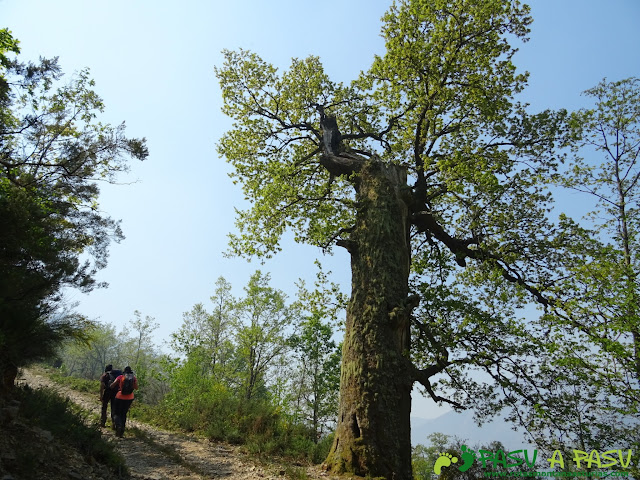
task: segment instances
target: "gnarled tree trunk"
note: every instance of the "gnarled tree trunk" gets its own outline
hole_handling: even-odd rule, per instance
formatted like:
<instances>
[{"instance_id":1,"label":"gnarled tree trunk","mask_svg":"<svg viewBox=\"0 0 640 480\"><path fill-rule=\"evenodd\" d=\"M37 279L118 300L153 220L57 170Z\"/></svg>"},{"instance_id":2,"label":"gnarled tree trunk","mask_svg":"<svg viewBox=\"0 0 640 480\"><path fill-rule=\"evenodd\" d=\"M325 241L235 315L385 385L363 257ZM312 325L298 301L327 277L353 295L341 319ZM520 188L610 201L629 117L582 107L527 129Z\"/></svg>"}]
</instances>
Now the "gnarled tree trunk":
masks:
<instances>
[{"instance_id":1,"label":"gnarled tree trunk","mask_svg":"<svg viewBox=\"0 0 640 480\"><path fill-rule=\"evenodd\" d=\"M350 251L352 271L352 293L347 311L347 321L343 349L338 426L333 446L325 464L326 468L337 473L347 472L390 479L411 479L410 413L412 381L406 359L410 339L408 285L410 258L408 211L409 189L406 182L406 171L402 167L384 164L375 157L363 164L356 177L358 207L355 227L348 241L340 243Z\"/></svg>"}]
</instances>

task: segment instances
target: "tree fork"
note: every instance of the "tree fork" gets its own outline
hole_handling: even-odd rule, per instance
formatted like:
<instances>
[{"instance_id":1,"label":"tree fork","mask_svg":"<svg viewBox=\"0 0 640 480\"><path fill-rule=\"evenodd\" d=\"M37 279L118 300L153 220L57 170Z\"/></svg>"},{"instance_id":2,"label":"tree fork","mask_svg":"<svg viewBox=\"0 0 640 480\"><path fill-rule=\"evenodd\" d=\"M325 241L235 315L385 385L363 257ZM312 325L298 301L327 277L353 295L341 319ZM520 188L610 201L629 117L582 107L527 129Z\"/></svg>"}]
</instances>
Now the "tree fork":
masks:
<instances>
[{"instance_id":1,"label":"tree fork","mask_svg":"<svg viewBox=\"0 0 640 480\"><path fill-rule=\"evenodd\" d=\"M354 229L349 236L352 273L352 293L347 310L347 318L342 361L339 416L335 439L324 467L336 473L348 473L391 479L411 479L411 463L410 422L412 377L406 364L410 341L410 311L416 304L414 297L408 297L409 287L410 252L408 206L410 195L405 168L394 165L386 165L375 156L362 163L354 180L358 186L356 195L358 207Z\"/></svg>"}]
</instances>

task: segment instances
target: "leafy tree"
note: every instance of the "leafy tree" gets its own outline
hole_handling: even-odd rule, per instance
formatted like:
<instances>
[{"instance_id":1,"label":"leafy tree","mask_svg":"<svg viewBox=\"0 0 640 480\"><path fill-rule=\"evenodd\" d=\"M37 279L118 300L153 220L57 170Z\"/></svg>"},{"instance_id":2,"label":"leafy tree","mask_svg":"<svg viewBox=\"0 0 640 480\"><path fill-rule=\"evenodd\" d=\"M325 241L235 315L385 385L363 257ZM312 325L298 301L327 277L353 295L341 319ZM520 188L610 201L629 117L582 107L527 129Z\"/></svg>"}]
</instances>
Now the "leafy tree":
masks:
<instances>
[{"instance_id":1,"label":"leafy tree","mask_svg":"<svg viewBox=\"0 0 640 480\"><path fill-rule=\"evenodd\" d=\"M135 311L132 323L134 330L134 336L130 336L130 331L124 327L119 333L113 325L94 322L89 325L86 330L86 340L81 342L72 340L65 341L57 353L58 358L62 360L61 370L67 375L93 380L97 380L104 370L105 364L111 364L116 368L122 369L127 365L131 365L139 379L142 388L137 392L137 398L149 404L154 404L161 400L168 390L168 382L166 378L166 361L156 348L150 335L155 328L154 318L148 316L142 319L142 313Z\"/></svg>"},{"instance_id":2,"label":"leafy tree","mask_svg":"<svg viewBox=\"0 0 640 480\"><path fill-rule=\"evenodd\" d=\"M293 321L295 313L293 308L286 306L284 293L269 286L270 276L257 270L251 277L245 289L246 297L239 300L234 307L235 317L235 332L236 354L243 367L240 373L241 389L244 396L248 401L257 395L260 388L266 386L268 370L276 360L288 350L288 345L286 331Z\"/></svg>"},{"instance_id":3,"label":"leafy tree","mask_svg":"<svg viewBox=\"0 0 640 480\"><path fill-rule=\"evenodd\" d=\"M153 339L152 334L159 326L153 317L147 315L143 319L141 311L134 310L134 318L130 322L130 326L135 334L132 338L131 346L129 354L130 356L129 363L138 370L143 367L145 352L153 350Z\"/></svg>"},{"instance_id":4,"label":"leafy tree","mask_svg":"<svg viewBox=\"0 0 640 480\"><path fill-rule=\"evenodd\" d=\"M216 70L222 89L225 113L235 120L234 126L220 141L219 152L234 166L233 179L241 184L252 206L238 215L238 233L231 236L232 253L270 257L279 250L282 233L291 228L296 240L330 250L335 245L346 248L351 255L352 291L348 307L342 357L339 419L333 447L326 462L328 470L391 478L411 478L410 412L412 383L420 382L435 401L453 401L435 392L434 377L450 368L503 363L518 344L510 341L524 333L509 315L492 315L491 300L513 290L519 299L526 290L543 302L540 290L549 284L550 268L537 268L550 258L546 212L550 198L543 179L557 167L553 149L566 116L564 112L530 115L513 97L525 87L527 74L518 74L512 62L512 39L526 40L531 19L528 8L515 0L469 0L443 1L403 0L395 2L383 19L382 34L386 42L386 54L375 58L371 67L348 86L329 79L318 58L294 59L289 69L281 74L253 52L225 52L225 64ZM496 337L498 353L490 356L486 342L477 356L449 357L452 337L436 338L438 323L421 322L419 344L411 336L412 312L421 300L420 290L411 293L409 281L411 270L440 282L429 289L446 288L451 277L437 277L439 269L463 276L480 291L485 281L497 288L478 306L468 296L460 298L460 307L468 314L460 327L472 326L476 338L481 337L482 322L488 320L510 334L504 339ZM410 349L429 345L429 349L411 360Z\"/></svg>"},{"instance_id":5,"label":"leafy tree","mask_svg":"<svg viewBox=\"0 0 640 480\"><path fill-rule=\"evenodd\" d=\"M60 308L62 287L74 287L86 292L96 287L95 273L106 265L109 243L123 238L118 223L98 210L98 181L114 181L119 173L127 170L129 158L145 159L148 154L144 140L126 138L123 125L116 127L102 124L97 119L104 107L87 70L77 73L67 84L57 87L61 74L56 60L41 59L38 64L25 64L10 58L7 53L18 53L18 44L7 30L0 32L0 304L0 368L5 386L12 386L17 366L51 355L61 340L71 335L80 335L87 322L78 315L54 316Z\"/></svg>"},{"instance_id":6,"label":"leafy tree","mask_svg":"<svg viewBox=\"0 0 640 480\"><path fill-rule=\"evenodd\" d=\"M187 357L192 356L205 340L206 325L208 321L209 315L202 303L198 303L188 312L183 312L183 322L178 331L171 334L170 345L174 351Z\"/></svg>"},{"instance_id":7,"label":"leafy tree","mask_svg":"<svg viewBox=\"0 0 640 480\"><path fill-rule=\"evenodd\" d=\"M437 432L428 435L429 442L431 443L427 446L420 444L416 445L412 450L412 463L413 475L416 480L430 480L435 476L434 471L434 466L436 461L440 454L449 450L450 440L450 436Z\"/></svg>"},{"instance_id":8,"label":"leafy tree","mask_svg":"<svg viewBox=\"0 0 640 480\"><path fill-rule=\"evenodd\" d=\"M225 381L232 360L234 347L231 342L230 335L231 326L233 319L233 311L235 300L231 294L231 284L222 277L218 277L215 293L210 298L214 305L212 313L207 312L203 304L196 304L191 311L183 314L183 324L179 330L171 334L171 346L177 352L190 357L199 357L202 370L201 375L212 376L219 382Z\"/></svg>"},{"instance_id":9,"label":"leafy tree","mask_svg":"<svg viewBox=\"0 0 640 480\"><path fill-rule=\"evenodd\" d=\"M194 426L190 423L194 421L196 406L202 407L207 394L212 390L221 386L210 376L202 375L202 359L197 353L184 359L171 362L165 366L168 376L169 391L163 402L169 412L165 420L174 421L183 428L193 430Z\"/></svg>"},{"instance_id":10,"label":"leafy tree","mask_svg":"<svg viewBox=\"0 0 640 480\"><path fill-rule=\"evenodd\" d=\"M328 281L328 274L322 271L320 264L316 262L318 269L314 289L310 292L302 279L298 285L298 304L303 313L300 324L296 326L296 334L290 339L297 362L297 372L293 379L296 411L305 413L307 421L316 433L315 440L321 437L326 427L334 423L337 415L340 368L340 351L333 339L335 326L338 322L338 314L343 310L345 301L337 285Z\"/></svg>"},{"instance_id":11,"label":"leafy tree","mask_svg":"<svg viewBox=\"0 0 640 480\"><path fill-rule=\"evenodd\" d=\"M128 337L121 342L125 361L122 367L128 365L132 367L141 385L146 385L149 379L153 377L157 366L156 361L160 356L155 350L152 334L159 326L153 317L147 315L143 318L142 314L139 310L134 310L134 318L130 321L131 333L125 329L123 333L123 337ZM146 388L138 393L138 397L142 398L146 392Z\"/></svg>"},{"instance_id":12,"label":"leafy tree","mask_svg":"<svg viewBox=\"0 0 640 480\"><path fill-rule=\"evenodd\" d=\"M10 86L5 75L6 71L15 63L6 54L19 54L20 50L18 40L14 38L8 29L0 29L0 124L4 125L10 122L11 116L7 108L10 103Z\"/></svg>"},{"instance_id":13,"label":"leafy tree","mask_svg":"<svg viewBox=\"0 0 640 480\"><path fill-rule=\"evenodd\" d=\"M591 359L608 364L607 354L613 353L619 370L606 375L613 383L617 392L637 390L637 383L629 383L630 377L619 377L620 372L632 373L635 378L640 378L640 322L638 313L640 298L637 279L640 272L640 157L640 78L630 78L616 82L604 81L584 93L595 100L595 108L582 110L573 116L580 133L577 145L581 153L593 157L600 154L601 162L576 157L569 172L561 181L570 188L589 194L596 202L596 209L588 215L590 227L587 233L599 240L598 242L580 237L583 254L577 264L572 264L571 292L589 292L589 297L574 298L570 306L573 326L586 333L590 341L596 344L600 352L605 353L605 358ZM626 405L633 411L640 411L637 394L628 399L636 406Z\"/></svg>"},{"instance_id":14,"label":"leafy tree","mask_svg":"<svg viewBox=\"0 0 640 480\"><path fill-rule=\"evenodd\" d=\"M298 354L299 370L296 380L297 403L304 403L304 411L308 412L307 420L316 433L316 440L321 436L328 424L332 424L337 416L338 393L340 370L340 351L332 339L333 331L329 324L323 322L319 316L315 315L307 318L301 325L299 333L292 339L292 345Z\"/></svg>"},{"instance_id":15,"label":"leafy tree","mask_svg":"<svg viewBox=\"0 0 640 480\"><path fill-rule=\"evenodd\" d=\"M564 251L566 273L548 294L551 300L541 323L549 343L534 376L524 383L521 401L527 412L522 421L540 444L552 449L575 448L586 451L607 449L623 440L635 451L640 443L639 431L640 423L640 329L638 276L640 272L640 213L638 202L640 198L640 79L631 78L613 82L604 81L583 93L595 102L593 107L578 111L572 117L574 157L565 172L554 177L558 184L571 189L573 195L580 194L581 203L588 212L580 223L563 216L558 227L571 242Z\"/></svg>"},{"instance_id":16,"label":"leafy tree","mask_svg":"<svg viewBox=\"0 0 640 480\"><path fill-rule=\"evenodd\" d=\"M118 337L115 326L107 324L94 323L88 331L88 342L81 342L69 340L64 343L58 354L62 362L62 369L66 374L87 379L98 379L107 364L121 365L120 351L121 347L118 342Z\"/></svg>"},{"instance_id":17,"label":"leafy tree","mask_svg":"<svg viewBox=\"0 0 640 480\"><path fill-rule=\"evenodd\" d=\"M212 373L220 380L225 378L229 369L229 364L233 356L234 347L231 341L231 329L233 321L233 309L235 304L235 300L231 294L231 284L222 277L219 277L215 284L216 288L214 294L210 299L215 306L210 317L208 333L206 337L208 340L208 348Z\"/></svg>"}]
</instances>

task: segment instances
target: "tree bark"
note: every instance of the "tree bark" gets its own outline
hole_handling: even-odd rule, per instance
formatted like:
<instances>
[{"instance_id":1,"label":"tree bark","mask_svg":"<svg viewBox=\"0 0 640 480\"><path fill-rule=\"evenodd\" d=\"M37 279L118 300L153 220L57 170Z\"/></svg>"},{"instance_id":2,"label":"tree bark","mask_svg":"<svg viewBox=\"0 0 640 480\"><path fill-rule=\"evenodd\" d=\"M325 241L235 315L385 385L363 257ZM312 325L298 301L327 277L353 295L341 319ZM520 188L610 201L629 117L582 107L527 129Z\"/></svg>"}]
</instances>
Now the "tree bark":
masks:
<instances>
[{"instance_id":1,"label":"tree bark","mask_svg":"<svg viewBox=\"0 0 640 480\"><path fill-rule=\"evenodd\" d=\"M0 356L0 398L12 391L15 385L15 380L17 376L18 370L17 366L3 355L4 356Z\"/></svg>"},{"instance_id":2,"label":"tree bark","mask_svg":"<svg viewBox=\"0 0 640 480\"><path fill-rule=\"evenodd\" d=\"M405 169L395 165L385 165L375 157L363 163L354 180L357 186L356 200L358 207L355 225L348 242L352 269L352 292L348 308L342 362L339 418L334 442L324 467L335 473L352 473L358 475L390 479L411 479L410 419L412 379L407 364L410 341L410 306L407 298L410 263L410 252L408 206L410 195Z\"/></svg>"}]
</instances>

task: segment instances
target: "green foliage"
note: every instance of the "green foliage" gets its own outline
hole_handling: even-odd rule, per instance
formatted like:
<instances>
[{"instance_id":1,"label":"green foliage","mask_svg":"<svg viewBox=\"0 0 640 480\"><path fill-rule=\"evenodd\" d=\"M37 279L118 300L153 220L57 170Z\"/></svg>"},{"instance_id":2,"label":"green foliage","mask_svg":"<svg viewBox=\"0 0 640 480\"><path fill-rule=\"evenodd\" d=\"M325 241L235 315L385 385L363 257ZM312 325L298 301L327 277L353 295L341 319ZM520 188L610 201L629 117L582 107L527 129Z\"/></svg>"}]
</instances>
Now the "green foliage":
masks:
<instances>
[{"instance_id":1,"label":"green foliage","mask_svg":"<svg viewBox=\"0 0 640 480\"><path fill-rule=\"evenodd\" d=\"M275 68L265 62L256 54L242 50L238 52L224 51L225 65L215 70L222 88L225 104L222 111L237 121L236 128L225 135L220 142L219 151L236 169L232 175L235 182L241 182L245 193L253 205L251 210L239 213L237 223L241 236L231 235L231 247L234 254L269 256L279 250L279 241L285 230L292 228L296 241L329 247L331 237L340 227L348 227L353 217L343 198L350 198L348 184L341 180L330 181L329 174L312 160L321 151L315 137L319 135L318 114L313 103L327 103L345 97L348 89L329 80L318 58L293 59L290 70L279 77Z\"/></svg>"},{"instance_id":2,"label":"green foliage","mask_svg":"<svg viewBox=\"0 0 640 480\"><path fill-rule=\"evenodd\" d=\"M313 428L317 437L321 438L325 430L331 428L337 416L341 350L341 346L337 346L333 338L336 326L339 322L338 316L343 310L346 302L337 285L328 281L328 273L323 272L319 262L316 262L318 269L313 290L308 290L303 280L298 283L298 308L304 313L296 326L296 333L288 340L293 349L292 356L298 362L293 368L289 405L293 406L292 415L295 421L302 417L305 423Z\"/></svg>"},{"instance_id":3,"label":"green foliage","mask_svg":"<svg viewBox=\"0 0 640 480\"><path fill-rule=\"evenodd\" d=\"M0 125L9 125L13 120L12 116L7 108L10 103L10 97L9 93L11 88L5 76L6 71L12 66L13 62L6 54L20 54L19 41L12 36L11 32L7 29L0 29Z\"/></svg>"},{"instance_id":4,"label":"green foliage","mask_svg":"<svg viewBox=\"0 0 640 480\"><path fill-rule=\"evenodd\" d=\"M106 265L109 243L123 238L118 223L104 215L98 208L98 181L114 182L118 174L127 170L130 157L142 160L148 155L144 140L126 138L123 125L114 127L100 123L97 116L105 109L87 69L77 73L65 84L59 84L61 73L56 61L43 59L37 64L24 64L8 58L5 53L18 52L17 43L6 29L0 32L0 246L0 361L1 371L49 356L60 339L81 336L86 323L82 318L66 314L60 309L62 288L77 288L86 293L96 287L95 273Z\"/></svg>"},{"instance_id":5,"label":"green foliage","mask_svg":"<svg viewBox=\"0 0 640 480\"><path fill-rule=\"evenodd\" d=\"M105 365L110 364L119 365L119 343L115 327L109 324L94 323L86 329L87 341L81 342L70 340L65 341L57 353L57 357L62 361L61 370L65 375L91 380L97 380L104 371Z\"/></svg>"},{"instance_id":6,"label":"green foliage","mask_svg":"<svg viewBox=\"0 0 640 480\"><path fill-rule=\"evenodd\" d=\"M231 331L233 323L235 300L231 294L231 285L222 276L217 279L214 296L209 297L215 307L211 313L206 311L204 305L200 303L195 305L192 310L183 314L183 323L179 330L171 334L171 345L174 351L190 359L194 358L201 367L201 373L205 376L210 376L220 381L227 381L233 376L235 348L231 338Z\"/></svg>"},{"instance_id":7,"label":"green foliage","mask_svg":"<svg viewBox=\"0 0 640 480\"><path fill-rule=\"evenodd\" d=\"M11 33L8 29L4 28L5 29L0 29L0 65L3 70L8 68L10 65L10 60L6 57L5 53L13 53L17 54L20 52L19 45L19 41L13 37Z\"/></svg>"},{"instance_id":8,"label":"green foliage","mask_svg":"<svg viewBox=\"0 0 640 480\"><path fill-rule=\"evenodd\" d=\"M171 346L179 353L187 357L175 364L176 372L184 367L184 375L197 375L209 382L224 384L248 399L266 395L271 371L288 350L287 331L295 316L295 306L286 306L286 296L280 291L269 286L270 276L257 271L251 277L245 289L246 296L237 300L230 295L231 286L222 276L217 280L215 296L210 297L215 306L212 313L207 312L202 304L197 304L191 311L184 314L182 327L172 335Z\"/></svg>"},{"instance_id":9,"label":"green foliage","mask_svg":"<svg viewBox=\"0 0 640 480\"><path fill-rule=\"evenodd\" d=\"M257 271L251 277L245 289L246 297L238 301L234 307L236 316L234 324L236 349L236 357L242 366L239 375L243 395L248 399L259 396L260 388L266 384L266 376L269 369L277 359L283 356L288 351L287 330L297 316L296 308L285 305L286 297L284 293L269 286L270 276Z\"/></svg>"},{"instance_id":10,"label":"green foliage","mask_svg":"<svg viewBox=\"0 0 640 480\"><path fill-rule=\"evenodd\" d=\"M159 326L153 317L148 316L142 317L142 313L137 310L133 312L135 317L131 322L131 326L135 334L133 338L133 349L134 355L130 362L132 367L141 375L146 365L145 358L148 353L153 351L153 343L152 334Z\"/></svg>"},{"instance_id":11,"label":"green foliage","mask_svg":"<svg viewBox=\"0 0 640 480\"><path fill-rule=\"evenodd\" d=\"M171 345L182 358L167 359L163 365L169 390L161 402L153 407L144 406L136 411L136 415L164 426L203 434L212 439L245 445L250 452L257 454L275 454L320 462L330 446L325 436L316 444L321 427L304 422L290 413L296 408L290 404L291 392L297 388L295 371L303 366L293 361L290 352L300 341L298 336L293 337L286 331L290 327L299 328L307 322L298 313L301 309L329 315L334 323L342 301L334 285L327 286L326 275L320 271L318 287L322 286L327 291L310 291L302 287L298 302L287 306L285 294L269 286L269 276L258 271L252 275L245 289L245 296L237 299L230 294L231 286L222 276L217 280L215 293L211 298L215 308L209 313L201 303L184 314L182 326L172 336ZM318 420L327 421L320 416L334 409L337 377L337 362L333 358L333 394L324 393ZM328 351L318 353L316 360L326 363ZM312 343L313 327L308 333L308 344ZM321 373L328 376L329 368L317 373L318 380ZM291 368L283 370L285 358ZM329 341L331 352L335 353L335 346ZM320 339L319 346L329 339ZM281 387L286 393L278 393Z\"/></svg>"},{"instance_id":12,"label":"green foliage","mask_svg":"<svg viewBox=\"0 0 640 480\"><path fill-rule=\"evenodd\" d=\"M67 388L82 392L96 393L99 389L98 381L81 378L76 377L66 376L59 372L54 372L50 374L50 378L59 384L63 385Z\"/></svg>"},{"instance_id":13,"label":"green foliage","mask_svg":"<svg viewBox=\"0 0 640 480\"><path fill-rule=\"evenodd\" d=\"M553 300L540 322L546 338L545 352L533 375L522 386L523 409L528 411L525 422L537 441L549 448L606 449L621 442L635 451L639 445L640 408L638 379L640 375L640 327L638 282L640 251L639 181L640 177L640 79L631 78L613 82L604 81L583 93L594 102L592 107L575 112L571 118L572 134L569 142L575 154L565 171L555 177L556 183L578 195L586 214L580 222L563 215L557 229L569 241L564 244L562 265L565 275L555 283L549 295Z\"/></svg>"},{"instance_id":14,"label":"green foliage","mask_svg":"<svg viewBox=\"0 0 640 480\"><path fill-rule=\"evenodd\" d=\"M98 380L107 364L112 364L114 368L122 370L127 365L132 367L141 387L136 393L137 400L152 403L159 402L168 389L163 357L157 350L150 335L157 326L152 317L146 316L143 320L141 312L135 311L130 331L127 327L118 333L113 325L95 323L85 329L86 341L82 342L67 340L56 353L57 358L61 361L60 376L64 375L67 382L74 382L78 379L83 379L94 385L92 391L97 393L99 389Z\"/></svg>"},{"instance_id":15,"label":"green foliage","mask_svg":"<svg viewBox=\"0 0 640 480\"><path fill-rule=\"evenodd\" d=\"M526 340L530 333L513 311L524 304L526 295L542 301L541 293L550 284L561 255L547 234L554 226L547 216L552 200L547 179L557 169L562 156L557 154L567 119L566 111L531 114L514 97L526 87L527 73L518 73L512 61L516 49L511 40L526 40L531 20L528 7L516 1L425 2L416 0L396 2L383 18L382 34L386 42L386 52L348 86L329 80L317 58L294 59L289 69L281 73L257 55L246 51L226 52L224 65L216 70L223 92L224 112L235 120L233 128L222 138L218 151L234 166L233 179L241 184L252 206L238 216L239 234L230 238L233 253L266 256L278 250L279 237L290 228L298 241L329 248L337 241L342 246L353 244L353 220L367 208L365 202L354 203L362 163L367 157L406 167L409 181L407 188L415 292L423 299L412 350L417 379L432 391L430 378L446 369L461 382L449 382L447 393L457 394L461 403L484 390L473 386L462 373L492 364L494 374L500 370L495 352L506 358L532 355L540 345ZM326 155L320 121L323 115L335 115L339 122L343 153ZM461 321L449 326L452 317ZM470 384L466 393L459 388Z\"/></svg>"},{"instance_id":16,"label":"green foliage","mask_svg":"<svg viewBox=\"0 0 640 480\"><path fill-rule=\"evenodd\" d=\"M531 20L529 7L516 0L402 0L394 2L383 18L382 32L386 52L375 58L370 68L347 86L329 79L318 58L294 59L283 73L252 52L224 52L224 64L215 71L222 87L224 111L235 123L220 141L219 152L233 167L232 178L241 185L251 206L238 214L238 233L231 235L231 254L268 257L279 250L282 233L291 229L296 240L330 250L334 244L348 248L353 264L370 262L374 276L385 277L390 265L403 265L410 257L413 295L406 299L382 298L375 292L376 278L353 281L350 311L360 312L372 306L356 302L373 297L389 314L389 322L416 318L404 377L408 382L419 381L435 401L484 406L480 413L489 414L512 394L522 394L518 381L531 375L526 359L538 356L545 344L544 331L524 323L518 310L532 300L548 305L547 293L564 273L563 248L570 240L558 233L549 215L553 205L549 180L564 158L559 149L573 134L566 111L533 113L515 97L525 88L528 74L518 72L512 61L517 50L511 42L526 41ZM352 460L360 465L344 465L345 459L334 457L336 470L367 472L369 462L376 464L377 439L367 437L360 446L341 444L345 451L371 452ZM394 229L398 243L368 244L360 233L390 230L386 224L371 219L389 218L389 212L406 212L406 224ZM400 180L392 191L373 181L365 196L363 186L374 172ZM346 333L360 343L368 329L379 330L378 325L353 322L360 330ZM363 365L382 355L372 346L361 351ZM378 391L376 385L367 385L364 396L351 395L354 404ZM408 278L399 277L391 291L407 292ZM391 361L371 368L388 379ZM394 458L409 459L400 452L387 452ZM340 130L328 126L327 119L335 120ZM328 142L327 133L337 138L335 146ZM477 370L490 374L479 378Z\"/></svg>"},{"instance_id":17,"label":"green foliage","mask_svg":"<svg viewBox=\"0 0 640 480\"><path fill-rule=\"evenodd\" d=\"M431 443L427 446L420 444L416 445L412 450L412 465L413 477L417 480L431 480L434 476L434 465L440 453L449 451L451 436L440 433L432 433L428 438Z\"/></svg>"},{"instance_id":18,"label":"green foliage","mask_svg":"<svg viewBox=\"0 0 640 480\"><path fill-rule=\"evenodd\" d=\"M304 426L290 424L277 408L264 399L247 399L239 396L223 385L203 378L198 374L199 368L194 364L187 364L172 376L172 389L161 404L153 408L146 408L138 412L139 417L162 425L202 434L213 440L245 445L250 452L255 454L280 455L290 456L301 459L317 460L320 449L314 444L312 432Z\"/></svg>"},{"instance_id":19,"label":"green foliage","mask_svg":"<svg viewBox=\"0 0 640 480\"><path fill-rule=\"evenodd\" d=\"M275 67L248 51L225 52L225 64L216 70L223 92L224 112L237 122L222 139L218 150L234 167L233 178L241 184L253 207L239 214L237 225L241 235L231 235L232 252L242 255L267 254L277 251L279 236L290 228L298 241L329 248L335 239L352 225L356 207L347 174L333 179L322 160L320 113L337 115L346 152L377 153L388 161L406 165L422 189L423 176L430 178L430 192L418 191L418 203L428 198L436 219L451 223L451 232L495 228L496 242L513 230L512 239L523 225L524 218L509 213L517 201L525 201L527 207L535 207L542 194L535 191L538 178L553 169L556 161L548 155L562 114L546 112L533 117L525 113L524 107L513 103L512 96L523 89L527 75L517 74L511 59L516 50L507 43L507 35L525 39L531 20L528 7L509 1L436 3L403 1L394 5L382 20L387 53L375 59L374 64L348 87L329 80L318 58L294 59L288 70L279 75ZM527 201L524 192L536 196ZM530 214L540 214L537 207Z\"/></svg>"},{"instance_id":20,"label":"green foliage","mask_svg":"<svg viewBox=\"0 0 640 480\"><path fill-rule=\"evenodd\" d=\"M147 316L143 318L142 313L136 310L134 316L130 323L132 331L130 339L127 337L119 339L122 345L121 350L121 356L126 359L120 367L131 366L137 378L140 385L147 387L136 392L136 398L141 401L148 395L153 402L158 400L156 393L157 388L148 388L157 386L153 381L158 371L159 366L158 361L159 355L156 351L152 336L153 332L159 326L153 317ZM126 329L125 334L130 334ZM107 363L113 363L112 359Z\"/></svg>"},{"instance_id":21,"label":"green foliage","mask_svg":"<svg viewBox=\"0 0 640 480\"><path fill-rule=\"evenodd\" d=\"M171 376L171 389L163 401L163 408L167 409L168 417L175 426L186 431L195 431L204 429L210 438L218 440L226 440L235 443L239 441L238 428L233 421L232 413L236 410L238 403L237 397L223 385L201 375L199 367L195 362L190 361L182 368L175 371Z\"/></svg>"}]
</instances>

